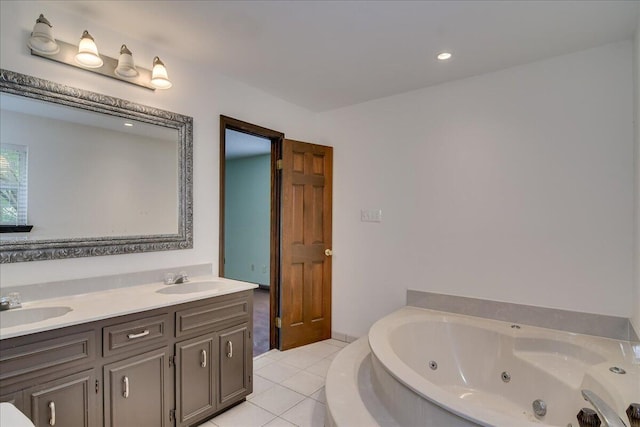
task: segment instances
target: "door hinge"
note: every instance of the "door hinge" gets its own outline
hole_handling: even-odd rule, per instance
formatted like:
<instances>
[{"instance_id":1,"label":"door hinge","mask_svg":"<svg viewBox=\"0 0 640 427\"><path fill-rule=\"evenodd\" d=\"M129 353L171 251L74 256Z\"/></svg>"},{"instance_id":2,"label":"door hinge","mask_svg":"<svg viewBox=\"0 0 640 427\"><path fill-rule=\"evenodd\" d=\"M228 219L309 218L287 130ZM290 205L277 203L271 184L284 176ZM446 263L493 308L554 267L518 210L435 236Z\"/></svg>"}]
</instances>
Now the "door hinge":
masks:
<instances>
[{"instance_id":1,"label":"door hinge","mask_svg":"<svg viewBox=\"0 0 640 427\"><path fill-rule=\"evenodd\" d=\"M175 419L175 409L171 409L169 415L169 422L172 423Z\"/></svg>"},{"instance_id":2,"label":"door hinge","mask_svg":"<svg viewBox=\"0 0 640 427\"><path fill-rule=\"evenodd\" d=\"M99 380L96 380L95 383L95 393L98 394L99 392L99 388L100 388L99 384L100 384Z\"/></svg>"},{"instance_id":3,"label":"door hinge","mask_svg":"<svg viewBox=\"0 0 640 427\"><path fill-rule=\"evenodd\" d=\"M276 162L276 169L278 170L282 170L283 168L283 161L282 159L278 159Z\"/></svg>"},{"instance_id":4,"label":"door hinge","mask_svg":"<svg viewBox=\"0 0 640 427\"><path fill-rule=\"evenodd\" d=\"M175 364L175 356L173 355L174 356L169 356L169 366L170 368L174 366Z\"/></svg>"},{"instance_id":5,"label":"door hinge","mask_svg":"<svg viewBox=\"0 0 640 427\"><path fill-rule=\"evenodd\" d=\"M276 327L277 328L282 328L282 321L280 317L276 317L275 321Z\"/></svg>"}]
</instances>

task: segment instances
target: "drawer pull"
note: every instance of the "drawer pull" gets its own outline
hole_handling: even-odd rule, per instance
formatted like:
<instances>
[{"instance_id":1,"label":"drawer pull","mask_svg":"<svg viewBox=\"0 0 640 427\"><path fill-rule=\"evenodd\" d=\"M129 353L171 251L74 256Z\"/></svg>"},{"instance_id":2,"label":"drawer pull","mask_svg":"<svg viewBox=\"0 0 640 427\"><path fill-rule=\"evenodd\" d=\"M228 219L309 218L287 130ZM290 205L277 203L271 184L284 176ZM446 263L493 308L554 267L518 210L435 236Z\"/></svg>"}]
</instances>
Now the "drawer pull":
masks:
<instances>
[{"instance_id":1,"label":"drawer pull","mask_svg":"<svg viewBox=\"0 0 640 427\"><path fill-rule=\"evenodd\" d=\"M122 394L124 398L128 398L129 396L129 380L127 376L124 376L123 379L123 394Z\"/></svg>"},{"instance_id":2,"label":"drawer pull","mask_svg":"<svg viewBox=\"0 0 640 427\"><path fill-rule=\"evenodd\" d=\"M48 405L50 414L49 421L49 425L51 426L55 426L56 422L55 402L51 401Z\"/></svg>"},{"instance_id":3,"label":"drawer pull","mask_svg":"<svg viewBox=\"0 0 640 427\"><path fill-rule=\"evenodd\" d=\"M228 358L232 358L233 356L233 345L231 341L227 341L227 356Z\"/></svg>"},{"instance_id":4,"label":"drawer pull","mask_svg":"<svg viewBox=\"0 0 640 427\"><path fill-rule=\"evenodd\" d=\"M141 332L136 334L128 334L127 337L129 339L133 339L140 338L146 336L150 334L150 332L149 330L145 330Z\"/></svg>"},{"instance_id":5,"label":"drawer pull","mask_svg":"<svg viewBox=\"0 0 640 427\"><path fill-rule=\"evenodd\" d=\"M204 368L207 366L207 355L206 350L203 349L201 352L201 367Z\"/></svg>"}]
</instances>

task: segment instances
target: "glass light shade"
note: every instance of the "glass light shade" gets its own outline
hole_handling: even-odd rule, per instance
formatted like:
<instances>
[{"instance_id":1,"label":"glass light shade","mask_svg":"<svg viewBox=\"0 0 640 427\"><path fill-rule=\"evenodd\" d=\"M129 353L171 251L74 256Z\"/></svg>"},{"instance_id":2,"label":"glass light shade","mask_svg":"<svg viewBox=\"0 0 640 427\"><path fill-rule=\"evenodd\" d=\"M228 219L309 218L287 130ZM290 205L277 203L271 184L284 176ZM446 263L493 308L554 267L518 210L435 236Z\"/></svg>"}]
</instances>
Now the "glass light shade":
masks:
<instances>
[{"instance_id":1,"label":"glass light shade","mask_svg":"<svg viewBox=\"0 0 640 427\"><path fill-rule=\"evenodd\" d=\"M140 75L135 66L131 51L123 44L120 50L120 55L118 60L118 64L114 72L117 75L121 77L130 78Z\"/></svg>"},{"instance_id":2,"label":"glass light shade","mask_svg":"<svg viewBox=\"0 0 640 427\"><path fill-rule=\"evenodd\" d=\"M52 27L48 20L41 14L37 20L27 44L28 44L29 48L38 53L52 55L58 53L60 49L53 36Z\"/></svg>"},{"instance_id":3,"label":"glass light shade","mask_svg":"<svg viewBox=\"0 0 640 427\"><path fill-rule=\"evenodd\" d=\"M158 57L154 57L153 66L151 79L150 84L158 89L169 89L172 85L172 84L168 77L167 71L165 67L163 62Z\"/></svg>"},{"instance_id":4,"label":"glass light shade","mask_svg":"<svg viewBox=\"0 0 640 427\"><path fill-rule=\"evenodd\" d=\"M92 36L85 30L80 41L78 48L78 52L75 56L75 61L82 66L89 68L100 68L103 64L103 60L99 55L97 47Z\"/></svg>"}]
</instances>

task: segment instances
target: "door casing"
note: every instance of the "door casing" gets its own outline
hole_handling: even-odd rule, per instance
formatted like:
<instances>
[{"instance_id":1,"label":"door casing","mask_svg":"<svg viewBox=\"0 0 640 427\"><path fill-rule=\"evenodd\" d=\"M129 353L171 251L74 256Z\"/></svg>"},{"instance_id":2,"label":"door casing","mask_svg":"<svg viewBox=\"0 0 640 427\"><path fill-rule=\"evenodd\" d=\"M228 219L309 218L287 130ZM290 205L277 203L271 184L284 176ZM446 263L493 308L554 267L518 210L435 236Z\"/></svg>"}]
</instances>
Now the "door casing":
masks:
<instances>
[{"instance_id":1,"label":"door casing","mask_svg":"<svg viewBox=\"0 0 640 427\"><path fill-rule=\"evenodd\" d=\"M281 196L279 175L277 171L277 161L281 156L282 144L284 133L262 127L226 116L220 115L220 180L219 263L219 276L224 277L224 262L225 234L224 230L225 218L225 165L226 143L226 130L230 129L268 139L271 141L271 205L270 214L271 218L270 243L270 260L271 264L270 279L270 318L269 322L270 338L270 348L279 348L279 331L276 327L275 320L278 315L280 284L280 247L279 240L281 223L279 210Z\"/></svg>"},{"instance_id":2,"label":"door casing","mask_svg":"<svg viewBox=\"0 0 640 427\"><path fill-rule=\"evenodd\" d=\"M319 329L312 325L310 330L307 326L322 319L314 319L305 326L309 333L305 338L292 331L292 338L285 342L286 334L281 335L282 329L276 326L276 319L280 318L284 329L284 322L287 313L282 313L281 301L283 269L282 250L284 232L282 218L284 209L291 208L283 206L283 168L293 166L289 160L284 159L283 152L285 141L283 133L226 116L220 115L220 205L219 252L219 275L224 277L225 257L225 188L226 130L230 129L271 140L271 201L270 260L271 264L270 279L270 348L286 349L331 337L331 262L330 258L324 262L327 267L324 274L329 280L328 287L322 286L325 299L322 305L323 326ZM329 235L325 234L322 242L315 242L323 245L322 254L327 249L331 255L331 216L333 148L329 147L297 141L286 141L287 147L291 148L292 144L299 146L302 151L328 156L328 163L324 163L328 179L326 183L327 197L322 204L329 209L328 213L323 213L323 227L327 227Z\"/></svg>"}]
</instances>

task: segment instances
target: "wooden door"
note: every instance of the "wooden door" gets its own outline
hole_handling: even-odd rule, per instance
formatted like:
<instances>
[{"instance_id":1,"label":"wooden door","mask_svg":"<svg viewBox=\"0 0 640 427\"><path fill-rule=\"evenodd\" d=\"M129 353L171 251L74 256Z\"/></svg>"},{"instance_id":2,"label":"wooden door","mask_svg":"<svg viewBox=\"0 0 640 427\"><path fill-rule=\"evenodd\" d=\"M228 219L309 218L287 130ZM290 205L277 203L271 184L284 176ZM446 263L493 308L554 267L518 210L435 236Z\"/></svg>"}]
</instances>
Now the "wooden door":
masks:
<instances>
[{"instance_id":1,"label":"wooden door","mask_svg":"<svg viewBox=\"0 0 640 427\"><path fill-rule=\"evenodd\" d=\"M281 351L332 337L331 336L331 259L332 237L332 147L323 146L290 140L284 140L282 150L281 273L280 313L281 317L280 343Z\"/></svg>"}]
</instances>

